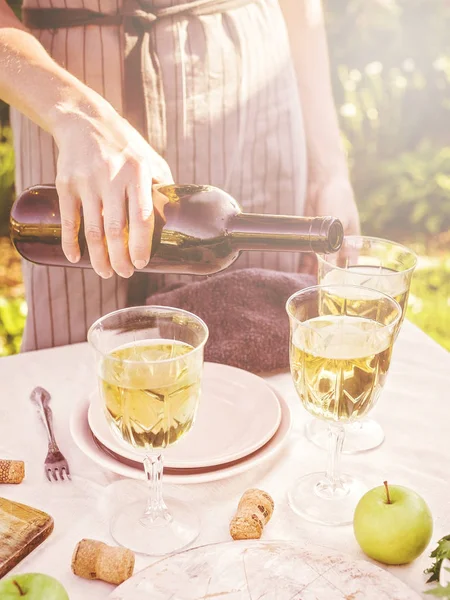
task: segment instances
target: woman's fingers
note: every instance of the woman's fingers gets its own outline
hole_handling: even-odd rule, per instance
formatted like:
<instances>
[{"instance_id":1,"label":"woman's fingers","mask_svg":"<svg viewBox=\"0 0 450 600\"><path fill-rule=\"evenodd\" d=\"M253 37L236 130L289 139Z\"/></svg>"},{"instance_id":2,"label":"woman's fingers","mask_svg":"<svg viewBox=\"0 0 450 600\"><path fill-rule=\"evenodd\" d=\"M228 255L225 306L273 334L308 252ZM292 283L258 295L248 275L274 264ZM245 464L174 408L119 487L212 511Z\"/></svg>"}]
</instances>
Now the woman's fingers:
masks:
<instances>
[{"instance_id":1,"label":"woman's fingers","mask_svg":"<svg viewBox=\"0 0 450 600\"><path fill-rule=\"evenodd\" d=\"M105 234L102 213L102 203L100 197L86 192L83 196L83 208L84 230L86 240L88 247L91 264L97 274L104 278L109 278L113 275L105 241Z\"/></svg>"},{"instance_id":2,"label":"woman's fingers","mask_svg":"<svg viewBox=\"0 0 450 600\"><path fill-rule=\"evenodd\" d=\"M117 114L113 108L100 97L98 106L94 96L89 100L93 102L93 110L86 115L81 111L76 119L70 117L65 126L58 130L57 189L61 205L63 248L69 260L75 263L81 257L78 241L81 207L91 263L97 273L107 276L114 271L123 277L131 277L135 268L143 268L150 259L153 227L152 175L163 183L173 182L172 175L166 162L126 120Z\"/></svg>"},{"instance_id":3,"label":"woman's fingers","mask_svg":"<svg viewBox=\"0 0 450 600\"><path fill-rule=\"evenodd\" d=\"M111 184L109 190L103 193L103 218L104 230L110 263L115 272L122 277L127 278L131 277L134 271L130 256L128 245L127 202L124 188L115 184Z\"/></svg>"},{"instance_id":4,"label":"woman's fingers","mask_svg":"<svg viewBox=\"0 0 450 600\"><path fill-rule=\"evenodd\" d=\"M152 178L150 170L138 164L134 170L132 181L127 185L128 207L129 231L129 252L131 260L136 269L141 269L145 267L149 261L151 253L152 242L154 226L154 217L152 195Z\"/></svg>"},{"instance_id":5,"label":"woman's fingers","mask_svg":"<svg viewBox=\"0 0 450 600\"><path fill-rule=\"evenodd\" d=\"M86 153L79 157L78 165L74 165L68 154L60 150L58 165L57 189L60 202L62 225L62 245L64 253L71 262L76 263L80 260L79 235L81 219L89 252L91 265L100 276L107 278L115 272L121 277L130 278L136 269L143 269L150 261L154 223L152 192L152 179L153 163L157 164L161 182L173 181L167 163L148 146L144 140L136 142L136 148L133 152L117 151L116 147L110 148L105 140L94 137L93 149L101 154L102 160L89 160Z\"/></svg>"},{"instance_id":6,"label":"woman's fingers","mask_svg":"<svg viewBox=\"0 0 450 600\"><path fill-rule=\"evenodd\" d=\"M57 179L56 185L59 199L62 229L61 233L62 237L62 245L63 251L69 261L75 263L79 261L80 257L80 251L78 238L80 225L80 201L78 197L72 193L68 185L58 180Z\"/></svg>"},{"instance_id":7,"label":"woman's fingers","mask_svg":"<svg viewBox=\"0 0 450 600\"><path fill-rule=\"evenodd\" d=\"M132 262L136 269L141 269L145 267L149 261L150 257L154 225L154 219L151 181L147 182L142 178L142 184L130 184L127 189L128 201L129 231L129 254Z\"/></svg>"}]
</instances>

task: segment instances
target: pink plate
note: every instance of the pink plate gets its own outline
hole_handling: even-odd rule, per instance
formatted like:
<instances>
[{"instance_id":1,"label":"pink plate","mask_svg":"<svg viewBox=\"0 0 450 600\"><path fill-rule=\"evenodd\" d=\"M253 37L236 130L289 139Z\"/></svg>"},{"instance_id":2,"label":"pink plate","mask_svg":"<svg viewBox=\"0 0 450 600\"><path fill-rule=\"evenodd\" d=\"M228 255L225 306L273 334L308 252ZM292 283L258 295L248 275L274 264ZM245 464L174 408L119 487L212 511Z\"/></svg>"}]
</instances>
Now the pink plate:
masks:
<instances>
[{"instance_id":1,"label":"pink plate","mask_svg":"<svg viewBox=\"0 0 450 600\"><path fill-rule=\"evenodd\" d=\"M287 403L282 397L277 395L281 410L281 421L278 429L274 436L261 448L245 458L225 465L208 468L192 469L165 469L164 479L167 484L191 484L204 483L223 479L243 473L272 458L280 451L287 440L291 431L292 423L291 412ZM71 415L70 424L70 429L73 440L81 451L102 468L128 478L146 480L142 467L139 464L120 457L115 458L108 452L103 451L96 442L88 423L89 397L79 401L75 406Z\"/></svg>"},{"instance_id":2,"label":"pink plate","mask_svg":"<svg viewBox=\"0 0 450 600\"><path fill-rule=\"evenodd\" d=\"M207 468L236 461L253 453L267 443L277 431L281 418L281 409L276 395L262 378L241 369L215 363L205 363L202 384L202 390L197 417L191 431L176 444L164 450L164 461L167 468L188 469ZM139 455L129 446L116 437L108 425L98 393L92 394L88 417L89 425L96 438L101 444L114 453L130 460L139 460Z\"/></svg>"}]
</instances>

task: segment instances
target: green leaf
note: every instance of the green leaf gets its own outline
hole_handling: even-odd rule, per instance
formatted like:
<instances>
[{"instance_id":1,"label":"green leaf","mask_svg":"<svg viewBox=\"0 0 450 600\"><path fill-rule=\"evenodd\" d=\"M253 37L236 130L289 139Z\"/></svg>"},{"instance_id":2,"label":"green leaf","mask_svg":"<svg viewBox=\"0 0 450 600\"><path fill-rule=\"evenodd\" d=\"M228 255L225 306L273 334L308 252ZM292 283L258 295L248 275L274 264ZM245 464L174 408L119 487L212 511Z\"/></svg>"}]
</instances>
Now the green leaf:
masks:
<instances>
[{"instance_id":1,"label":"green leaf","mask_svg":"<svg viewBox=\"0 0 450 600\"><path fill-rule=\"evenodd\" d=\"M440 585L437 586L437 587L430 590L425 591L424 593L435 597L444 598L450 599L450 584L448 584L448 585L444 587Z\"/></svg>"},{"instance_id":2,"label":"green leaf","mask_svg":"<svg viewBox=\"0 0 450 600\"><path fill-rule=\"evenodd\" d=\"M445 558L450 559L450 535L444 537L439 540L437 546L430 555L430 557L436 559L432 566L425 570L425 573L430 574L430 576L426 583L428 583L439 580L440 569L442 564L442 562Z\"/></svg>"}]
</instances>

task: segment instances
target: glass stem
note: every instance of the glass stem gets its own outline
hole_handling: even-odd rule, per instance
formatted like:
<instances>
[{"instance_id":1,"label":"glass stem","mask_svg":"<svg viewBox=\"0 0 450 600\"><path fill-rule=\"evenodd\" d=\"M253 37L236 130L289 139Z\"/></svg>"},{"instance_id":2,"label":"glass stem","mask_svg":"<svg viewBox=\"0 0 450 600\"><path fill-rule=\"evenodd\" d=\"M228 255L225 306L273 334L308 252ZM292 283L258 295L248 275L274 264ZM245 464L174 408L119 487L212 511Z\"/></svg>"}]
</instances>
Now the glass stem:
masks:
<instances>
[{"instance_id":1,"label":"glass stem","mask_svg":"<svg viewBox=\"0 0 450 600\"><path fill-rule=\"evenodd\" d=\"M146 509L141 521L147 525L164 525L171 521L171 515L164 501L162 491L163 463L162 452L147 455L144 459L144 466L149 488L149 494Z\"/></svg>"},{"instance_id":2,"label":"glass stem","mask_svg":"<svg viewBox=\"0 0 450 600\"><path fill-rule=\"evenodd\" d=\"M326 473L326 477L330 486L331 486L333 492L339 490L343 489L344 486L341 478L340 463L344 439L345 437L345 431L343 425L339 423L329 423L329 447L328 464Z\"/></svg>"}]
</instances>

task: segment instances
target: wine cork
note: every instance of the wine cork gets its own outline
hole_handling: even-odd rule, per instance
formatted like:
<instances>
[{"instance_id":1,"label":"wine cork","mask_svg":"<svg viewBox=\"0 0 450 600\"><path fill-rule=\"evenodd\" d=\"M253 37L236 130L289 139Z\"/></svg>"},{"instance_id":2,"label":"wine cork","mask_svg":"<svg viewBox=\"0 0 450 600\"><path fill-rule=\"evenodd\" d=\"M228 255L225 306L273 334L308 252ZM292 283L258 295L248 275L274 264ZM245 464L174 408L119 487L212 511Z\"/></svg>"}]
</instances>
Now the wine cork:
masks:
<instances>
[{"instance_id":1,"label":"wine cork","mask_svg":"<svg viewBox=\"0 0 450 600\"><path fill-rule=\"evenodd\" d=\"M274 509L274 501L268 493L258 489L248 489L243 495L238 506L238 511L250 507L257 509L262 515L264 525L268 523L272 516Z\"/></svg>"},{"instance_id":2,"label":"wine cork","mask_svg":"<svg viewBox=\"0 0 450 600\"><path fill-rule=\"evenodd\" d=\"M23 480L25 476L25 466L23 461L9 460L4 460L0 459L0 484L20 484Z\"/></svg>"},{"instance_id":3,"label":"wine cork","mask_svg":"<svg viewBox=\"0 0 450 600\"><path fill-rule=\"evenodd\" d=\"M135 559L133 552L125 548L109 546L102 542L89 539L83 539L76 546L72 559L72 571L76 575L86 579L98 579L115 585L119 585L131 577L134 569Z\"/></svg>"},{"instance_id":4,"label":"wine cork","mask_svg":"<svg viewBox=\"0 0 450 600\"><path fill-rule=\"evenodd\" d=\"M274 509L274 502L270 495L261 490L255 489L251 489L246 491L239 502L237 511L230 524L230 532L231 536L234 540L251 539L260 539L263 533L264 527L269 521L272 516Z\"/></svg>"},{"instance_id":5,"label":"wine cork","mask_svg":"<svg viewBox=\"0 0 450 600\"><path fill-rule=\"evenodd\" d=\"M259 514L252 510L244 510L238 512L233 518L230 524L230 532L231 536L234 540L253 539L260 539L263 533L264 525L262 520Z\"/></svg>"}]
</instances>

